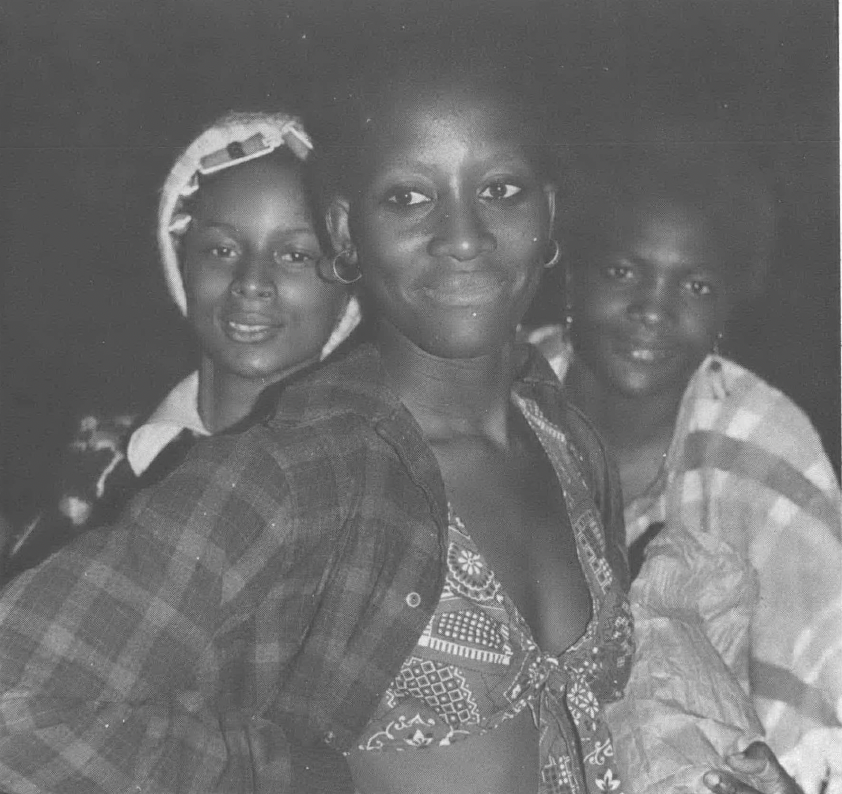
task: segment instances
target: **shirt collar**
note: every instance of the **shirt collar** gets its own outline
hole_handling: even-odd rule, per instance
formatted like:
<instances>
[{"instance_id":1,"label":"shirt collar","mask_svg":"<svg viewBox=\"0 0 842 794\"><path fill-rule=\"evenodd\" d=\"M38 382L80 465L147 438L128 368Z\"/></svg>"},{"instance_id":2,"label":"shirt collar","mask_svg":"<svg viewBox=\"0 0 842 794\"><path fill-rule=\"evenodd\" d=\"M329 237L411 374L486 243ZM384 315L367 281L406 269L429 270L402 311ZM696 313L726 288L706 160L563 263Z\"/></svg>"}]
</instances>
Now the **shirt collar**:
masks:
<instances>
[{"instance_id":1,"label":"shirt collar","mask_svg":"<svg viewBox=\"0 0 842 794\"><path fill-rule=\"evenodd\" d=\"M148 420L131 435L127 448L127 459L136 476L142 475L164 448L168 446L182 431L187 430L199 436L211 435L203 424L198 411L198 370L176 385L158 407Z\"/></svg>"},{"instance_id":2,"label":"shirt collar","mask_svg":"<svg viewBox=\"0 0 842 794\"><path fill-rule=\"evenodd\" d=\"M362 415L375 422L379 419L405 409L394 394L386 387L386 376L378 353L373 343L361 343L346 354L338 356L331 361L266 390L257 409L252 415L252 420L273 422L279 424L296 424L314 416L352 412ZM525 396L534 396L530 393L537 388L559 389L560 384L545 360L533 346L523 344L516 348L518 367L513 389Z\"/></svg>"}]
</instances>

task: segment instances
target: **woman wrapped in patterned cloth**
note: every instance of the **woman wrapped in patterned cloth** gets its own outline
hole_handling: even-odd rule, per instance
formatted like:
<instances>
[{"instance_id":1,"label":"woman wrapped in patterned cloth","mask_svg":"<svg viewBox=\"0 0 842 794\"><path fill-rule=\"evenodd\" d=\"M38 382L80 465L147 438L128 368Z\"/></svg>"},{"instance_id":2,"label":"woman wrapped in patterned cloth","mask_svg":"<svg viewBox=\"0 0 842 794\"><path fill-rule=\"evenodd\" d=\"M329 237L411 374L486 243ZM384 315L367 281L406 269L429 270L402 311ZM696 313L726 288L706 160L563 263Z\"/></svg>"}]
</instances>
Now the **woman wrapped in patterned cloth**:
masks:
<instances>
[{"instance_id":1,"label":"woman wrapped in patterned cloth","mask_svg":"<svg viewBox=\"0 0 842 794\"><path fill-rule=\"evenodd\" d=\"M752 699L771 746L812 794L826 781L833 791L842 791L842 563L840 490L834 472L806 415L783 394L720 352L722 334L740 300L759 294L768 263L774 219L769 187L762 171L738 148L719 144L624 147L622 155L588 171L587 188L577 195L576 207L564 218L569 258L566 284L568 328L556 325L531 334L565 384L569 398L587 412L619 462L632 569L643 566L632 588L632 600L648 609L693 612L716 651ZM626 713L624 722L632 735L641 715ZM563 285L556 285L556 312L561 312ZM646 744L639 731L631 745ZM643 678L645 664L635 670Z\"/></svg>"},{"instance_id":2,"label":"woman wrapped in patterned cloth","mask_svg":"<svg viewBox=\"0 0 842 794\"><path fill-rule=\"evenodd\" d=\"M371 81L337 92L336 122L322 126L322 187L337 278L360 281L374 322L373 339L266 397L267 412L241 433L204 439L167 478L135 499L116 527L92 531L9 585L0 602L0 787L10 792L316 792L492 794L624 792L602 706L622 693L632 653L620 504L615 478L591 426L562 399L556 378L535 349L515 344L515 333L546 266L557 258L551 235L555 196L540 109L514 70L486 73L487 51L463 60L443 57L439 39L417 59L400 47L403 74L381 61Z\"/></svg>"}]
</instances>

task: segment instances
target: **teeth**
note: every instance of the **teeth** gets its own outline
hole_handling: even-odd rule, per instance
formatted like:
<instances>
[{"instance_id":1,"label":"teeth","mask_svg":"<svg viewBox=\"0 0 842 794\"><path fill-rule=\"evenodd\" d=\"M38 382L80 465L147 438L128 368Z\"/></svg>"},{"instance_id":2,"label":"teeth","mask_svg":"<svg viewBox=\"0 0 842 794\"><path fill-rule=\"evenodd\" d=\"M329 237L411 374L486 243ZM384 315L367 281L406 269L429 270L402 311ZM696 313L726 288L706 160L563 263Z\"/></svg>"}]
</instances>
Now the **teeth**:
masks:
<instances>
[{"instance_id":1,"label":"teeth","mask_svg":"<svg viewBox=\"0 0 842 794\"><path fill-rule=\"evenodd\" d=\"M228 325L235 331L242 333L256 333L268 330L272 326L266 325L246 325L233 322L229 322Z\"/></svg>"},{"instance_id":2,"label":"teeth","mask_svg":"<svg viewBox=\"0 0 842 794\"><path fill-rule=\"evenodd\" d=\"M636 360L648 362L654 361L656 357L655 351L644 349L633 349L631 352L631 357Z\"/></svg>"}]
</instances>

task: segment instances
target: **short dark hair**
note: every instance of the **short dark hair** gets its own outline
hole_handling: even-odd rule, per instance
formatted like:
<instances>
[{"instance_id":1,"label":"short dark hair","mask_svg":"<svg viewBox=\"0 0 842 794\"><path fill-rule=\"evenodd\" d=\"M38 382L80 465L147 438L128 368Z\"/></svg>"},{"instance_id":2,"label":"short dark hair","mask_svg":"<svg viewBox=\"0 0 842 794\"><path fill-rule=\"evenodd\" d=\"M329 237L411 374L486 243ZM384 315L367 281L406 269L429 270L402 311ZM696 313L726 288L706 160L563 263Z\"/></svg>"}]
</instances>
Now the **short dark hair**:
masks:
<instances>
[{"instance_id":1,"label":"short dark hair","mask_svg":"<svg viewBox=\"0 0 842 794\"><path fill-rule=\"evenodd\" d=\"M350 195L357 183L361 155L369 145L369 134L376 125L377 113L390 106L389 99L433 95L444 89L468 90L471 95L504 100L522 122L525 148L541 174L554 182L564 150L553 116L562 103L548 102L544 88L550 79L556 87L567 79L567 74L552 74L552 67L526 55L508 40L502 45L499 33L496 37L475 34L466 41L460 37L432 38L416 34L407 39L395 38L363 54L344 74L324 76L322 84L315 88L310 112L305 114L305 124L314 140L313 167L309 174L312 203L324 214L330 202L338 195Z\"/></svg>"},{"instance_id":2,"label":"short dark hair","mask_svg":"<svg viewBox=\"0 0 842 794\"><path fill-rule=\"evenodd\" d=\"M558 212L559 230L575 258L599 247L602 237L601 231L618 210L649 198L668 198L699 213L722 244L727 246L733 263L740 266L739 285L745 297L754 297L759 293L768 270L775 239L775 199L770 171L754 155L749 145L730 142L684 142L615 146L588 152L589 165L581 162L570 171L568 186Z\"/></svg>"}]
</instances>

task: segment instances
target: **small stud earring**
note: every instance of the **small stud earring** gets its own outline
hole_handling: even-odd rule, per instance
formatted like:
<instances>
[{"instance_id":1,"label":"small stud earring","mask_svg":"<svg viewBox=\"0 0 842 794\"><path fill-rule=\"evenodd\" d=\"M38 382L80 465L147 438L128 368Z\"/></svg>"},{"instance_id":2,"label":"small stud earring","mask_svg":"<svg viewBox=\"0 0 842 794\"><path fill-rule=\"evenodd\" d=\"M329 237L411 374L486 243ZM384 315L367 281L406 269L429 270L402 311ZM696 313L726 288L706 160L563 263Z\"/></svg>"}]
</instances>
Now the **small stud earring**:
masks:
<instances>
[{"instance_id":1,"label":"small stud earring","mask_svg":"<svg viewBox=\"0 0 842 794\"><path fill-rule=\"evenodd\" d=\"M564 274L564 303L563 326L564 335L569 336L574 321L573 310L571 295L572 291L571 286L570 266L568 262L563 270Z\"/></svg>"}]
</instances>

